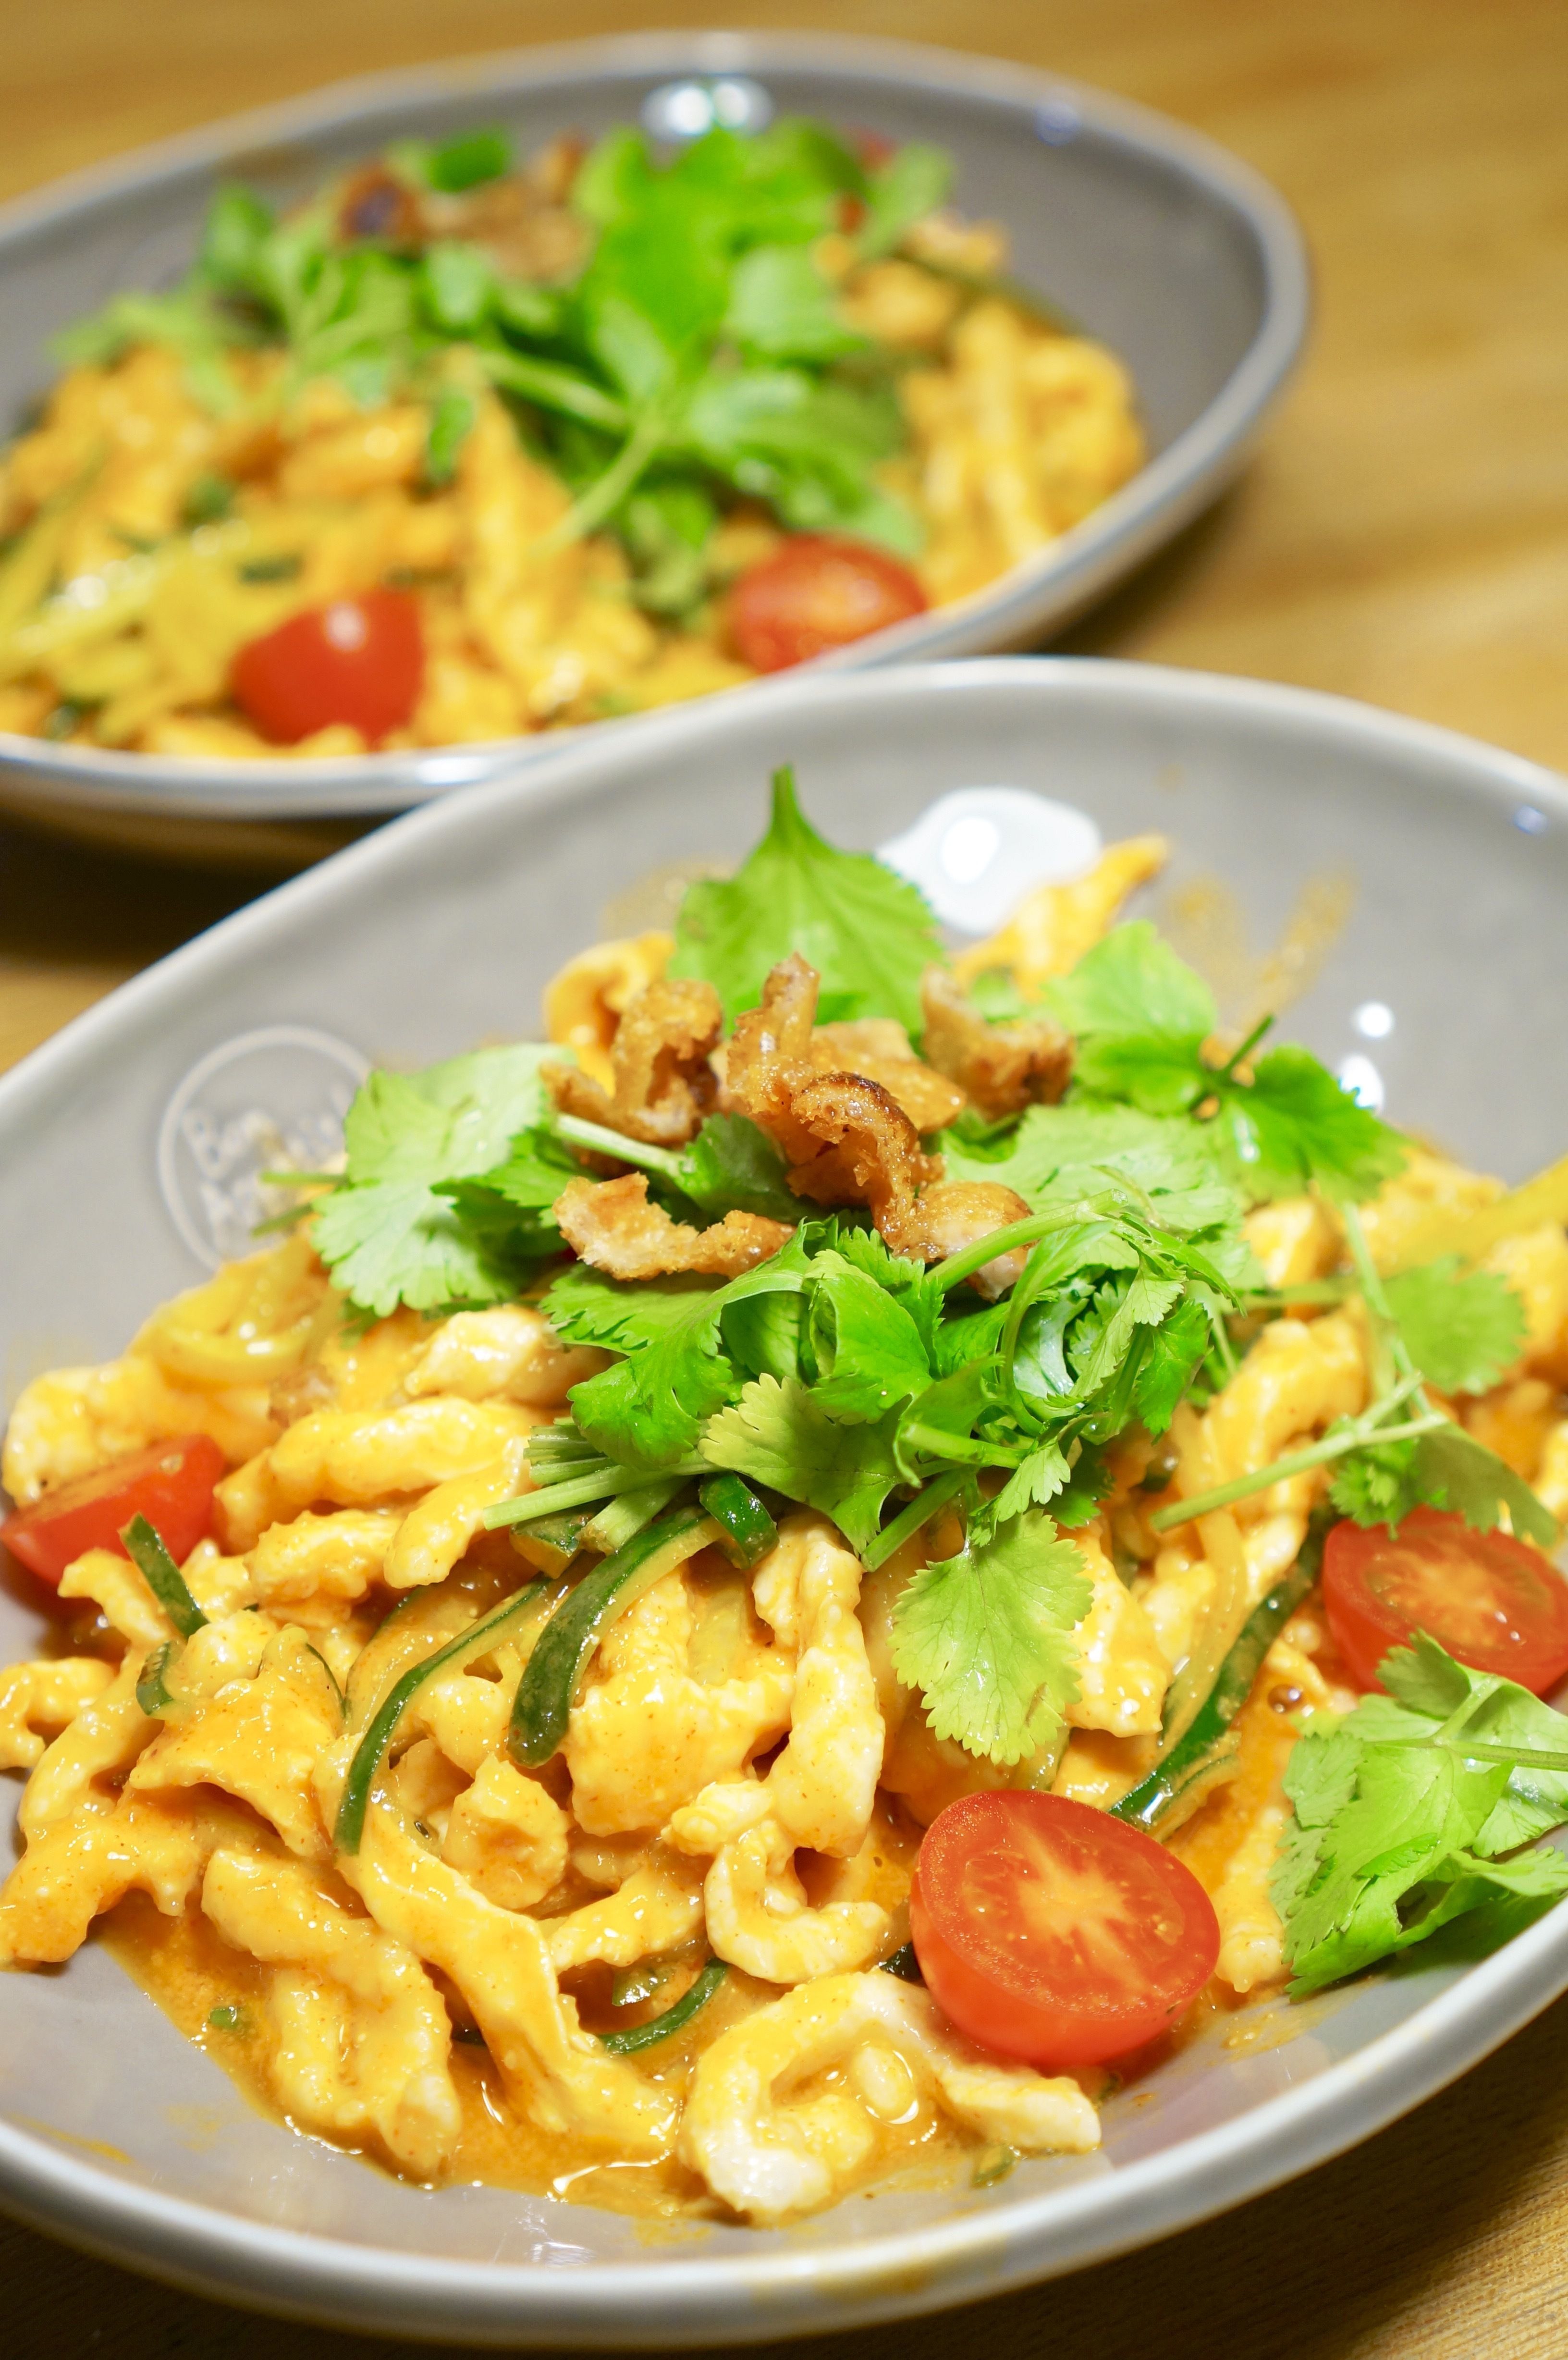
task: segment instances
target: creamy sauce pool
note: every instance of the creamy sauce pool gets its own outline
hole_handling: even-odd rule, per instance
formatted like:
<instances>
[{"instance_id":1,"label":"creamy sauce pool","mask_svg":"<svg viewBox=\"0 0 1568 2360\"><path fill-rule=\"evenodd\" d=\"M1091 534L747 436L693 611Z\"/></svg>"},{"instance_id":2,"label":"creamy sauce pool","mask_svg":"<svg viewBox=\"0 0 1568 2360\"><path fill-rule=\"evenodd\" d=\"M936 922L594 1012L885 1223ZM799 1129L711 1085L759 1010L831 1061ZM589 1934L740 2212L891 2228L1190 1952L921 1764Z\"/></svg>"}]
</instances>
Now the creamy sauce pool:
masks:
<instances>
[{"instance_id":1,"label":"creamy sauce pool","mask_svg":"<svg viewBox=\"0 0 1568 2360\"><path fill-rule=\"evenodd\" d=\"M699 2177L672 2156L652 2162L620 2160L597 2143L541 2130L512 2109L484 2045L458 2032L450 2060L462 2107L462 2133L441 2185L485 2183L605 2208L656 2226L734 2217L704 2188ZM275 2105L269 2065L275 2040L265 2001L268 1970L231 1946L199 1912L166 1918L146 1895L133 1892L100 1923L97 1939L186 2037L217 2062L260 2114L321 2139L320 2129L293 2122ZM973 2162L985 2145L920 2097L902 2123L883 2125L855 2185L942 2181ZM702 2051L724 2031L780 1995L777 1990L733 1969L690 2030L647 2052L639 2066L649 2081L684 2093ZM919 1830L885 1828L888 1872L905 1882L918 1843ZM793 2094L810 2096L843 2087L845 2074L837 2069L808 2078ZM350 2142L332 2142L377 2169L387 2168L379 2153Z\"/></svg>"}]
</instances>

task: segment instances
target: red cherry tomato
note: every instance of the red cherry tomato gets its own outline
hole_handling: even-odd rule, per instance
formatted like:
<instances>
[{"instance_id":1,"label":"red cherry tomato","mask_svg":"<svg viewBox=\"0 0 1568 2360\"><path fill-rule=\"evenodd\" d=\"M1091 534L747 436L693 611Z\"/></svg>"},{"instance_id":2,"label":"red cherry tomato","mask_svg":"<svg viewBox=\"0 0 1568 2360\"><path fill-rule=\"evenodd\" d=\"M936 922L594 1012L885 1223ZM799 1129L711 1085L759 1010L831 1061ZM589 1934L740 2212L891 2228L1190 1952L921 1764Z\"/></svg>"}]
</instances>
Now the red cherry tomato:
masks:
<instances>
[{"instance_id":1,"label":"red cherry tomato","mask_svg":"<svg viewBox=\"0 0 1568 2360\"><path fill-rule=\"evenodd\" d=\"M788 668L925 611L929 601L919 581L909 569L884 550L852 540L815 535L796 535L740 576L731 595L729 628L742 659L763 673Z\"/></svg>"},{"instance_id":2,"label":"red cherry tomato","mask_svg":"<svg viewBox=\"0 0 1568 2360\"><path fill-rule=\"evenodd\" d=\"M1063 2069L1106 2060L1138 2048L1177 2022L1214 1971L1220 1946L1219 1924L1206 1893L1186 1866L1145 1833L1077 1801L1032 1792L1006 1790L964 1797L942 1809L922 1841L910 1900L911 1935L922 1972L934 1998L962 2032L984 2046L1048 2069Z\"/></svg>"},{"instance_id":3,"label":"red cherry tomato","mask_svg":"<svg viewBox=\"0 0 1568 2360\"><path fill-rule=\"evenodd\" d=\"M0 1524L0 1543L41 1579L56 1587L69 1566L86 1550L97 1547L126 1556L118 1534L139 1513L157 1529L177 1564L182 1562L211 1526L214 1487L225 1471L226 1460L215 1440L199 1433L167 1441L53 1488L39 1502Z\"/></svg>"},{"instance_id":4,"label":"red cherry tomato","mask_svg":"<svg viewBox=\"0 0 1568 2360\"><path fill-rule=\"evenodd\" d=\"M1459 1661L1476 1670L1500 1675L1544 1696L1568 1674L1568 1584L1541 1553L1502 1532L1478 1533L1458 1514L1421 1506L1406 1515L1393 1536L1382 1526L1365 1528L1346 1520L1332 1528L1325 1547L1322 1585L1330 1630L1355 1680L1365 1689L1378 1688L1377 1666L1389 1648L1409 1644L1418 1628L1425 1631Z\"/></svg>"},{"instance_id":5,"label":"red cherry tomato","mask_svg":"<svg viewBox=\"0 0 1568 2360\"><path fill-rule=\"evenodd\" d=\"M334 723L353 725L373 742L409 720L418 700L423 673L423 642L418 606L409 595L389 590L376 590L300 613L240 650L232 668L231 689L236 701L264 736L278 743L294 743Z\"/></svg>"}]
</instances>

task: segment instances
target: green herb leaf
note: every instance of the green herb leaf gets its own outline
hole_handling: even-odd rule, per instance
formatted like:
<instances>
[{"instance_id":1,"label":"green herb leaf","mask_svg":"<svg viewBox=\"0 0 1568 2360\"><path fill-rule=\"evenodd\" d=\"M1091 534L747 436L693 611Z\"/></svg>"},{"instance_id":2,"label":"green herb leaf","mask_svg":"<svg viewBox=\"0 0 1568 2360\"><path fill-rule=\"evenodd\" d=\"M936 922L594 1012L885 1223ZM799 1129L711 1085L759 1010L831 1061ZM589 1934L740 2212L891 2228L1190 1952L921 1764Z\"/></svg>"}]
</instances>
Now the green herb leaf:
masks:
<instances>
[{"instance_id":1,"label":"green herb leaf","mask_svg":"<svg viewBox=\"0 0 1568 2360\"><path fill-rule=\"evenodd\" d=\"M1445 1393L1485 1392L1497 1383L1521 1354L1526 1338L1525 1309L1516 1292L1500 1274L1482 1269L1465 1271L1459 1257L1454 1254L1431 1264L1395 1274L1384 1282L1387 1302L1414 1362L1430 1382Z\"/></svg>"},{"instance_id":2,"label":"green herb leaf","mask_svg":"<svg viewBox=\"0 0 1568 2360\"><path fill-rule=\"evenodd\" d=\"M944 150L911 142L900 148L883 168L868 176L866 216L855 237L856 249L863 261L892 252L916 223L946 202L953 180L953 160Z\"/></svg>"},{"instance_id":3,"label":"green herb leaf","mask_svg":"<svg viewBox=\"0 0 1568 2360\"><path fill-rule=\"evenodd\" d=\"M1093 1594L1076 1547L1059 1539L1051 1518L1036 1507L1007 1524L985 1545L925 1567L907 1584L895 1609L893 1655L900 1678L923 1692L932 1732L997 1765L1013 1765L1057 1736L1065 1709L1078 1696L1073 1632L1088 1610Z\"/></svg>"},{"instance_id":4,"label":"green herb leaf","mask_svg":"<svg viewBox=\"0 0 1568 2360\"><path fill-rule=\"evenodd\" d=\"M1373 1196L1404 1166L1407 1151L1399 1136L1360 1105L1306 1049L1285 1045L1257 1059L1251 1085L1232 1082L1220 1091L1222 1103L1215 1125L1226 1134L1247 1192L1263 1198L1297 1194L1313 1180L1329 1196L1358 1202Z\"/></svg>"},{"instance_id":5,"label":"green herb leaf","mask_svg":"<svg viewBox=\"0 0 1568 2360\"><path fill-rule=\"evenodd\" d=\"M786 1185L784 1159L765 1134L745 1116L722 1114L706 1117L697 1135L678 1158L677 1185L700 1208L717 1217L738 1209L790 1223L800 1219L803 1207Z\"/></svg>"},{"instance_id":6,"label":"green herb leaf","mask_svg":"<svg viewBox=\"0 0 1568 2360\"><path fill-rule=\"evenodd\" d=\"M401 1301L419 1309L503 1300L516 1290L519 1262L492 1221L476 1226L454 1200L438 1192L442 1183L476 1177L495 1170L515 1135L536 1125L544 1110L539 1069L549 1050L525 1044L474 1053L408 1076L376 1071L361 1087L346 1117L347 1174L314 1215L316 1248L351 1299L366 1313L384 1317Z\"/></svg>"},{"instance_id":7,"label":"green herb leaf","mask_svg":"<svg viewBox=\"0 0 1568 2360\"><path fill-rule=\"evenodd\" d=\"M865 342L841 318L835 295L806 247L793 245L756 246L740 259L733 274L725 331L748 356L756 359L827 361L861 347Z\"/></svg>"},{"instance_id":8,"label":"green herb leaf","mask_svg":"<svg viewBox=\"0 0 1568 2360\"><path fill-rule=\"evenodd\" d=\"M919 984L924 967L942 956L931 912L919 891L870 856L835 851L811 826L799 810L792 772L785 768L774 776L772 817L768 834L731 880L702 880L688 889L678 921L671 975L699 977L715 984L730 1017L757 1003L769 968L796 949L819 970L823 995L842 1016L891 1015L916 1030L920 1022Z\"/></svg>"},{"instance_id":9,"label":"green herb leaf","mask_svg":"<svg viewBox=\"0 0 1568 2360\"><path fill-rule=\"evenodd\" d=\"M1049 1003L1077 1036L1073 1088L1078 1097L1122 1101L1150 1116L1192 1115L1214 1101L1214 1111L1197 1126L1210 1138L1209 1153L1249 1199L1259 1201L1300 1192L1313 1181L1333 1197L1358 1200L1372 1196L1403 1166L1407 1151L1400 1138L1353 1098L1308 1051L1288 1045L1253 1059L1250 1080L1205 1062L1201 1052L1218 1021L1213 995L1145 921L1118 926L1080 961L1075 970L1048 986Z\"/></svg>"},{"instance_id":10,"label":"green herb leaf","mask_svg":"<svg viewBox=\"0 0 1568 2360\"><path fill-rule=\"evenodd\" d=\"M1068 976L1055 979L1048 989L1048 1002L1078 1040L1074 1081L1084 1094L1127 1101L1151 1115L1187 1112L1203 1096L1209 1081L1198 1053L1219 1019L1212 993L1146 920L1119 925L1088 952Z\"/></svg>"},{"instance_id":11,"label":"green herb leaf","mask_svg":"<svg viewBox=\"0 0 1568 2360\"><path fill-rule=\"evenodd\" d=\"M791 1376L782 1382L765 1374L746 1386L735 1404L712 1418L702 1435L701 1452L712 1466L726 1468L820 1510L836 1523L853 1549L862 1553L875 1538L887 1495L902 1479L892 1448L898 1413L895 1409L875 1423L843 1423L824 1413L814 1392Z\"/></svg>"},{"instance_id":12,"label":"green herb leaf","mask_svg":"<svg viewBox=\"0 0 1568 2360\"><path fill-rule=\"evenodd\" d=\"M1295 1813L1272 1884L1298 1993L1317 1989L1406 1949L1465 1916L1473 1946L1508 1935L1568 1889L1568 1859L1552 1851L1497 1857L1568 1818L1568 1773L1465 1758L1466 1740L1562 1754L1568 1746L1568 1721L1513 1684L1467 1671L1423 1634L1413 1649L1392 1652L1380 1668L1392 1696L1368 1698L1332 1731L1310 1731L1292 1752L1284 1782Z\"/></svg>"}]
</instances>

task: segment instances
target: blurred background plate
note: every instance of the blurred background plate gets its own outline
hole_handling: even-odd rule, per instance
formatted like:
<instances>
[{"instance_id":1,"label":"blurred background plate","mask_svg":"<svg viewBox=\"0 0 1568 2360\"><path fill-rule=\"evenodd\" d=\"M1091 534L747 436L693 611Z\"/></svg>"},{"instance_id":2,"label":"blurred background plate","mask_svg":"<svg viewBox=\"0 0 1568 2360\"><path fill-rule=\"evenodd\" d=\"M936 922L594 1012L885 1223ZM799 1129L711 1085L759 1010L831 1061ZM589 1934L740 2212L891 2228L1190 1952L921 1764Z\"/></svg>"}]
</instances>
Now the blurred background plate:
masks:
<instances>
[{"instance_id":1,"label":"blurred background plate","mask_svg":"<svg viewBox=\"0 0 1568 2360\"><path fill-rule=\"evenodd\" d=\"M1512 1179L1562 1153L1568 1074L1560 1011L1568 993L1568 789L1549 771L1449 733L1313 694L1143 665L1000 660L804 679L670 712L407 818L211 931L80 1020L0 1084L0 1365L8 1398L45 1366L114 1355L154 1305L245 1240L247 1197L279 1134L319 1157L365 1061L408 1066L537 1026L541 986L560 962L630 913L675 869L735 861L761 830L769 770L793 761L806 810L846 846L896 844L941 797L981 789L958 815L1005 817L999 788L1051 798L1110 839L1153 828L1173 842L1171 868L1147 906L1180 927L1198 907L1220 912L1227 954L1261 961L1312 893L1334 903L1319 971L1285 1025L1403 1124ZM1568 1987L1568 1909L1559 1908L1487 1961L1377 1976L1298 2009L1276 1996L1221 2021L1105 2109L1102 2155L1025 2162L1002 2185L890 2188L782 2233L691 2224L662 2244L634 2221L496 2188L413 2189L263 2119L93 1944L60 1972L7 1976L0 2018L0 2201L35 2223L190 2287L360 2328L479 2344L645 2346L789 2338L978 2299L1147 2242L1308 2169L1429 2096ZM39 1620L29 1601L0 1592L0 1661L32 1653Z\"/></svg>"},{"instance_id":2,"label":"blurred background plate","mask_svg":"<svg viewBox=\"0 0 1568 2360\"><path fill-rule=\"evenodd\" d=\"M805 35L694 32L640 36L466 60L377 76L225 122L79 176L0 209L0 426L10 432L59 372L46 351L49 336L122 290L171 285L189 265L214 185L238 176L285 204L387 141L504 121L526 152L567 127L593 134L638 118L659 137L797 112L949 148L957 159L955 201L970 215L999 219L1010 234L1016 275L1127 362L1135 382L1152 456L1132 482L1047 552L959 604L935 610L820 661L813 669L856 668L1029 645L1057 629L1178 532L1228 481L1299 355L1310 309L1305 252L1290 210L1257 173L1199 135L1140 107L1012 65L928 49ZM561 748L567 735L314 761L193 760L76 748L0 732L0 811L127 849L197 859L301 865L355 826ZM645 726L638 716L592 727L621 733Z\"/></svg>"}]
</instances>

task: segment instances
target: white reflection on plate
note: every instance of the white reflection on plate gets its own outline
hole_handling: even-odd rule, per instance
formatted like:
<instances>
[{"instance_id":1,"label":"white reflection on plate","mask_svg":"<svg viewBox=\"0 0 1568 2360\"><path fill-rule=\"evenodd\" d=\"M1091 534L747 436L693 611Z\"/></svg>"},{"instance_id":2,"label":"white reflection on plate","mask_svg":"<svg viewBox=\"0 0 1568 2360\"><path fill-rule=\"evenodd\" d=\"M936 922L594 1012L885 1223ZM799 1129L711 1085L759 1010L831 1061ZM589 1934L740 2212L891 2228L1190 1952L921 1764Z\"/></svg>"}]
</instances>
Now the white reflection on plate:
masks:
<instances>
[{"instance_id":1,"label":"white reflection on plate","mask_svg":"<svg viewBox=\"0 0 1568 2360\"><path fill-rule=\"evenodd\" d=\"M959 931L984 935L1003 923L1025 894L1040 885L1067 883L1085 874L1100 858L1103 838L1094 822L1074 808L1013 786L961 787L941 797L906 832L879 847L877 857L921 889L940 920Z\"/></svg>"}]
</instances>

